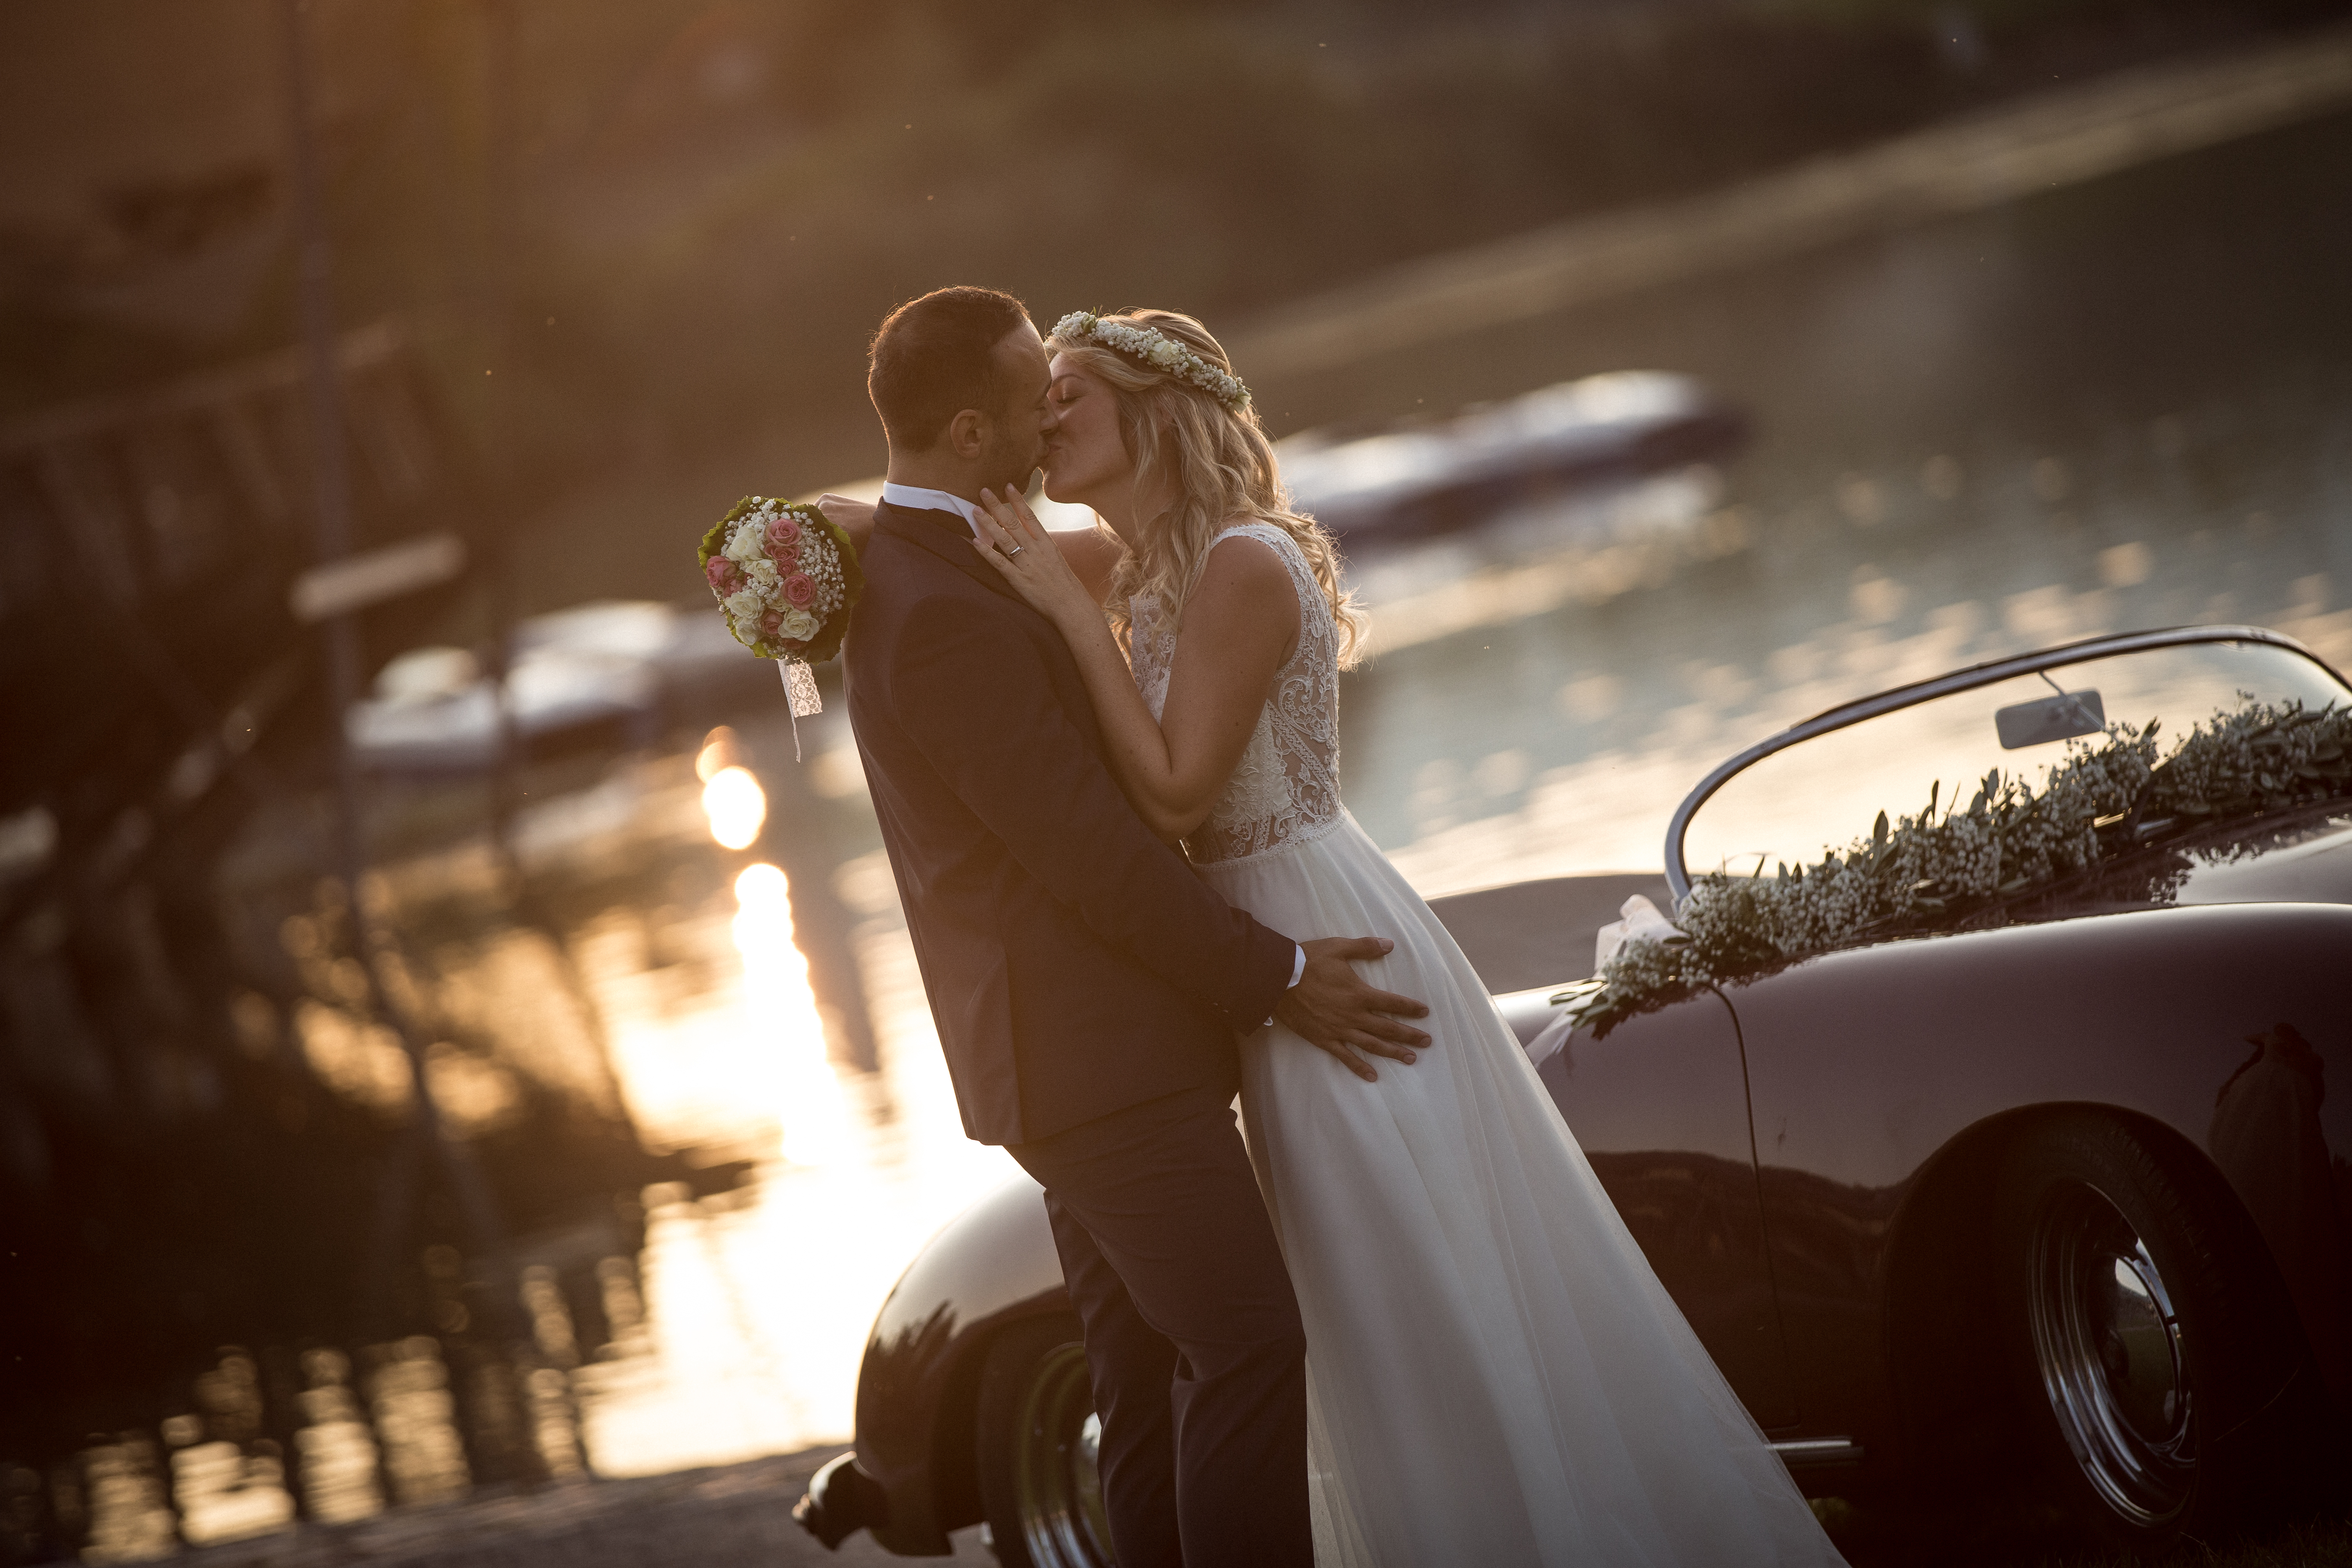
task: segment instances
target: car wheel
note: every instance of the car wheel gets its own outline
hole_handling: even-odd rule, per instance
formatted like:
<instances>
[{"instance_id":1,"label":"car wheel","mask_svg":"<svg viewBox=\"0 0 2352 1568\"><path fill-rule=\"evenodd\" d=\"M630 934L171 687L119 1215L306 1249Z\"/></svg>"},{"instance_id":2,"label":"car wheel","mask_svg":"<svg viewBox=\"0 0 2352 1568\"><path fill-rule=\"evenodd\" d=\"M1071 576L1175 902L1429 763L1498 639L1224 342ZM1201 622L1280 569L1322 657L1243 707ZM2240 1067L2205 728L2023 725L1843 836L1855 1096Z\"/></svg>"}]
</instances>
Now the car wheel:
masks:
<instances>
[{"instance_id":1,"label":"car wheel","mask_svg":"<svg viewBox=\"0 0 2352 1568\"><path fill-rule=\"evenodd\" d=\"M1012 1325L990 1346L978 1399L977 1472L993 1552L1004 1568L1108 1568L1114 1562L1097 1467L1100 1430L1078 1326L1066 1319L1044 1319Z\"/></svg>"},{"instance_id":2,"label":"car wheel","mask_svg":"<svg viewBox=\"0 0 2352 1568\"><path fill-rule=\"evenodd\" d=\"M2095 1545L2133 1552L2158 1551L2182 1536L2222 1529L2244 1512L2275 1414L2301 1361L2294 1325L2284 1320L2263 1258L2252 1255L2218 1194L2179 1173L2120 1120L2081 1115L2030 1131L2010 1152L2000 1190L2001 1264L1995 1279L2007 1347L2041 1490Z\"/></svg>"}]
</instances>

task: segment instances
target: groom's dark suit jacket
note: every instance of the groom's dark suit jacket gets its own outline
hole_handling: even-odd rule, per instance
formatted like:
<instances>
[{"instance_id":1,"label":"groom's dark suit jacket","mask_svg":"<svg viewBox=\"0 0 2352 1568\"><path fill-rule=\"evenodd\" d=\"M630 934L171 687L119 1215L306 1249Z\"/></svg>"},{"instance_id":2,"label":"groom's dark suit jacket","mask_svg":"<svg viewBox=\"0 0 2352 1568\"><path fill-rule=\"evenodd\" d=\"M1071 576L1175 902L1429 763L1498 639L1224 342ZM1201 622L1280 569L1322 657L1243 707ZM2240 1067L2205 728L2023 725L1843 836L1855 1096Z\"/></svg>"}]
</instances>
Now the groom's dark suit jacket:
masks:
<instances>
[{"instance_id":1,"label":"groom's dark suit jacket","mask_svg":"<svg viewBox=\"0 0 2352 1568\"><path fill-rule=\"evenodd\" d=\"M1232 1079L1235 1037L1268 1017L1292 976L1293 942L1226 905L1137 818L1112 778L1081 676L1060 635L974 552L967 522L952 512L906 510L883 502L864 562L867 584L844 651L848 709L968 1135L990 1144L1031 1142L1151 1099Z\"/></svg>"}]
</instances>

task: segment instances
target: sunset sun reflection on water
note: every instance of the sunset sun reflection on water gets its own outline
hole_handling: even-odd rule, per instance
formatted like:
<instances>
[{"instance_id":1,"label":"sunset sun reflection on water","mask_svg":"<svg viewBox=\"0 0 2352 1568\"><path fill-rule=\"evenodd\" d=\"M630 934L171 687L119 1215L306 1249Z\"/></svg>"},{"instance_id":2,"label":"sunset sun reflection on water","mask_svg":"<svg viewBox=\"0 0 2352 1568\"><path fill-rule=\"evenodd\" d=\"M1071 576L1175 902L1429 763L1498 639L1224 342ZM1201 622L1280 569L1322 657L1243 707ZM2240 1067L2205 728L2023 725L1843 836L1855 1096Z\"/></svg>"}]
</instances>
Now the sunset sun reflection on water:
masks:
<instances>
[{"instance_id":1,"label":"sunset sun reflection on water","mask_svg":"<svg viewBox=\"0 0 2352 1568\"><path fill-rule=\"evenodd\" d=\"M864 920L856 941L883 1042L881 1071L864 1073L829 1060L824 1020L794 939L789 879L778 865L756 860L662 923L660 952L650 952L617 921L583 943L583 963L607 1023L616 1071L641 1135L652 1146L688 1150L695 1160L751 1159L752 1176L734 1191L697 1199L681 1185L648 1191L642 1331L579 1375L583 1436L600 1473L639 1475L801 1448L849 1436L856 1369L873 1317L898 1272L933 1230L1016 1168L999 1152L965 1140L896 902ZM706 808L711 837L687 836L694 807L663 810L653 789L635 819L665 833L681 859L710 854L723 818ZM751 771L706 747L702 797L732 773L758 790Z\"/></svg>"}]
</instances>

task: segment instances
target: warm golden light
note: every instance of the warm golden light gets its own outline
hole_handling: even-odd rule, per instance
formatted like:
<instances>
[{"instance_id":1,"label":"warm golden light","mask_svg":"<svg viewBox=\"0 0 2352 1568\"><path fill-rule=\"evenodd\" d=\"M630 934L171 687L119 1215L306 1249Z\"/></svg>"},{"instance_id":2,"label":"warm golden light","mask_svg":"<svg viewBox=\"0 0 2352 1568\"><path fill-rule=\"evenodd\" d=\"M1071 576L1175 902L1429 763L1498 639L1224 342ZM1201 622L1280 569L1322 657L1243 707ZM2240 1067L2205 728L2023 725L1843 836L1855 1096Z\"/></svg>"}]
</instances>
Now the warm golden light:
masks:
<instances>
[{"instance_id":1,"label":"warm golden light","mask_svg":"<svg viewBox=\"0 0 2352 1568\"><path fill-rule=\"evenodd\" d=\"M758 838L766 813L765 795L754 775L740 766L728 766L711 774L703 791L702 805L709 821L712 837L721 846L733 850L748 847Z\"/></svg>"},{"instance_id":2,"label":"warm golden light","mask_svg":"<svg viewBox=\"0 0 2352 1568\"><path fill-rule=\"evenodd\" d=\"M733 884L739 908L732 927L736 948L748 958L766 955L792 941L793 928L789 900L789 884L784 873L773 864L759 862L743 868Z\"/></svg>"},{"instance_id":3,"label":"warm golden light","mask_svg":"<svg viewBox=\"0 0 2352 1568\"><path fill-rule=\"evenodd\" d=\"M632 1354L593 1363L579 1375L583 1436L601 1473L638 1476L801 1449L849 1436L857 1369L877 1306L923 1241L974 1196L1019 1173L1006 1154L966 1140L907 934L894 922L870 921L865 954L885 1045L881 1074L839 1073L828 1059L824 1024L793 936L790 879L774 864L745 865L671 929L694 963L651 968L634 917L617 910L583 944L635 1121L651 1145L758 1157L756 1179L723 1204L656 1195L642 1266L643 1299L606 1308L615 1322L635 1325ZM868 868L889 900L889 874L877 849ZM685 972L703 976L711 989L682 992L674 981Z\"/></svg>"},{"instance_id":4,"label":"warm golden light","mask_svg":"<svg viewBox=\"0 0 2352 1568\"><path fill-rule=\"evenodd\" d=\"M721 725L714 728L708 733L703 745L698 753L695 765L698 778L707 784L719 772L735 763L736 744L734 732L730 726Z\"/></svg>"},{"instance_id":5,"label":"warm golden light","mask_svg":"<svg viewBox=\"0 0 2352 1568\"><path fill-rule=\"evenodd\" d=\"M767 1069L777 1086L782 1116L782 1153L789 1162L821 1165L841 1156L848 1145L853 1121L827 1058L823 1021L809 984L805 960L794 944L788 879L779 868L763 862L746 867L733 884L739 906L731 933L744 966L744 995L752 1027L763 1043Z\"/></svg>"}]
</instances>

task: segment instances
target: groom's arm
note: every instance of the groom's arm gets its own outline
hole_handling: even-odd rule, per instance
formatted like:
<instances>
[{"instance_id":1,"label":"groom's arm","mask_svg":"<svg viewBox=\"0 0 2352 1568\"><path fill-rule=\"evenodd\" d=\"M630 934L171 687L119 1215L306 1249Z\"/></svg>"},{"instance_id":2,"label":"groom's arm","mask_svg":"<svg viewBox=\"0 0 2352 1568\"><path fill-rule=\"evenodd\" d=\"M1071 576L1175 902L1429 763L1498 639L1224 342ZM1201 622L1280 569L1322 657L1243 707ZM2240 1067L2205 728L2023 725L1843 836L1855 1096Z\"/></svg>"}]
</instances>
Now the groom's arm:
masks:
<instances>
[{"instance_id":1,"label":"groom's arm","mask_svg":"<svg viewBox=\"0 0 2352 1568\"><path fill-rule=\"evenodd\" d=\"M1143 826L1101 761L1054 697L1048 670L1034 644L990 606L943 595L916 607L893 663L894 705L908 733L953 791L1050 894L1076 909L1099 936L1205 1005L1238 1033L1255 1027L1272 1015L1293 979L1296 944L1225 903Z\"/></svg>"}]
</instances>

